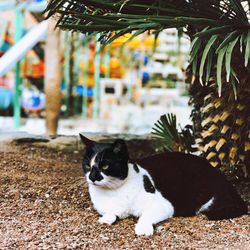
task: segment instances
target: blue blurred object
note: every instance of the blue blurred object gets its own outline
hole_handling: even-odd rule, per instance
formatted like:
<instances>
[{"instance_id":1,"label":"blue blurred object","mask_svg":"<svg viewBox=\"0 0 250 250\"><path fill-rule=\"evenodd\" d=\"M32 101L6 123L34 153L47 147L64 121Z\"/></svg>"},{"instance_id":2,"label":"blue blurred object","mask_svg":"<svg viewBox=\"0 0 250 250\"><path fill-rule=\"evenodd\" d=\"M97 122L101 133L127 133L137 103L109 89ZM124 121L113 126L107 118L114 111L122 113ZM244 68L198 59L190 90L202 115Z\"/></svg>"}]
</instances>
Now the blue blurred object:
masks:
<instances>
[{"instance_id":1,"label":"blue blurred object","mask_svg":"<svg viewBox=\"0 0 250 250\"><path fill-rule=\"evenodd\" d=\"M40 103L40 97L38 96L32 96L30 99L31 107L34 108L38 107Z\"/></svg>"},{"instance_id":2,"label":"blue blurred object","mask_svg":"<svg viewBox=\"0 0 250 250\"><path fill-rule=\"evenodd\" d=\"M1 54L6 52L11 46L11 44L7 42L4 42L0 48L0 50Z\"/></svg>"},{"instance_id":3,"label":"blue blurred object","mask_svg":"<svg viewBox=\"0 0 250 250\"><path fill-rule=\"evenodd\" d=\"M13 104L13 90L11 89L4 88L0 88L0 110L4 110L10 108Z\"/></svg>"},{"instance_id":4,"label":"blue blurred object","mask_svg":"<svg viewBox=\"0 0 250 250\"><path fill-rule=\"evenodd\" d=\"M143 72L142 75L142 83L144 86L147 82L148 84L148 82L150 78L150 76L148 72Z\"/></svg>"},{"instance_id":5,"label":"blue blurred object","mask_svg":"<svg viewBox=\"0 0 250 250\"><path fill-rule=\"evenodd\" d=\"M144 66L146 66L148 64L149 60L149 56L145 55L144 58Z\"/></svg>"},{"instance_id":6,"label":"blue blurred object","mask_svg":"<svg viewBox=\"0 0 250 250\"><path fill-rule=\"evenodd\" d=\"M77 88L77 92L79 95L83 95L84 91L85 88L81 85L78 85ZM93 89L91 88L87 88L87 96L89 97L93 97Z\"/></svg>"},{"instance_id":7,"label":"blue blurred object","mask_svg":"<svg viewBox=\"0 0 250 250\"><path fill-rule=\"evenodd\" d=\"M135 52L134 55L134 59L136 59L140 58L141 54L139 52Z\"/></svg>"},{"instance_id":8,"label":"blue blurred object","mask_svg":"<svg viewBox=\"0 0 250 250\"><path fill-rule=\"evenodd\" d=\"M36 89L31 90L33 89L24 88L22 92L21 99L21 104L23 109L29 112L37 112L44 109L45 107L45 94L41 92Z\"/></svg>"}]
</instances>

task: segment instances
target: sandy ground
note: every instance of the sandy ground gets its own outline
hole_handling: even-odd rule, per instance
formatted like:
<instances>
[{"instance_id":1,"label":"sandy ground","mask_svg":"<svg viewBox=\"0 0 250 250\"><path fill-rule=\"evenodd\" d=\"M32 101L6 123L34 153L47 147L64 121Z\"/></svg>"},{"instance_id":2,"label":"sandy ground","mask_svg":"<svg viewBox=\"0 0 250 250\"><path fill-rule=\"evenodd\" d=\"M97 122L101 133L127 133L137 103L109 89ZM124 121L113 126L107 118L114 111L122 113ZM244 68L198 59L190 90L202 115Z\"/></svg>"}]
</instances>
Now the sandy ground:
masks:
<instances>
[{"instance_id":1,"label":"sandy ground","mask_svg":"<svg viewBox=\"0 0 250 250\"><path fill-rule=\"evenodd\" d=\"M155 232L153 236L136 236L133 231L137 219L131 218L119 220L113 225L109 226L99 224L97 220L99 216L94 210L90 201L86 184L81 167L81 153L77 151L73 153L56 152L45 148L38 148L25 144L17 146L0 149L0 249L90 249L105 248L111 249L115 248L144 249L172 249L250 249L250 215L245 215L239 218L219 221L208 221L206 217L202 215L188 218L173 218L160 223L155 226ZM240 189L242 195L249 205L249 189L245 187Z\"/></svg>"}]
</instances>

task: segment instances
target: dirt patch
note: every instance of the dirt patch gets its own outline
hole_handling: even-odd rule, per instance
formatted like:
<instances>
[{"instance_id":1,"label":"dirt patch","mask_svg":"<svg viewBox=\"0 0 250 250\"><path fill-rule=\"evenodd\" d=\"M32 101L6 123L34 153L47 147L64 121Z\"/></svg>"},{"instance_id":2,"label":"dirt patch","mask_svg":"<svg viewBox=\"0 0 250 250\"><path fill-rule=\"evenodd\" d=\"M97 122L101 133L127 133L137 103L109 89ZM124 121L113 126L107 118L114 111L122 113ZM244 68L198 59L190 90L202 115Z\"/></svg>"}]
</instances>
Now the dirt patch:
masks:
<instances>
[{"instance_id":1,"label":"dirt patch","mask_svg":"<svg viewBox=\"0 0 250 250\"><path fill-rule=\"evenodd\" d=\"M90 201L86 184L81 167L81 152L69 153L57 152L47 148L38 148L25 144L0 150L0 249L55 249L112 248L172 248L176 249L181 248L192 249L196 248L216 249L220 248L237 249L250 249L250 215L245 215L236 219L217 221L208 221L206 217L202 215L188 218L175 218L167 220L156 225L154 235L149 237L134 235L134 227L137 219L131 218L119 220L112 226L98 224L99 215L94 210ZM244 199L249 201L249 191L246 187L241 189Z\"/></svg>"}]
</instances>

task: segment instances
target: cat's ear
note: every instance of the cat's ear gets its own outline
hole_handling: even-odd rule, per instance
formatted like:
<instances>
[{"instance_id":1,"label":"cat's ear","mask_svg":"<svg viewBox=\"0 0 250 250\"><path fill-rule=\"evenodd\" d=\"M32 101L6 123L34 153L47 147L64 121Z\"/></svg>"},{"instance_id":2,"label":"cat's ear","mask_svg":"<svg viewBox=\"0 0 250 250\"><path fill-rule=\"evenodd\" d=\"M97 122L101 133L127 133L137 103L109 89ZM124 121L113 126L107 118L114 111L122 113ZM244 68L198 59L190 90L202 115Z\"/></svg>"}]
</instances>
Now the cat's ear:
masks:
<instances>
[{"instance_id":1,"label":"cat's ear","mask_svg":"<svg viewBox=\"0 0 250 250\"><path fill-rule=\"evenodd\" d=\"M95 142L91 140L84 136L80 133L79 135L80 135L81 140L86 147L92 147Z\"/></svg>"},{"instance_id":2,"label":"cat's ear","mask_svg":"<svg viewBox=\"0 0 250 250\"><path fill-rule=\"evenodd\" d=\"M120 139L117 139L113 144L113 152L116 154L123 153L128 154L127 149L127 147L124 140Z\"/></svg>"}]
</instances>

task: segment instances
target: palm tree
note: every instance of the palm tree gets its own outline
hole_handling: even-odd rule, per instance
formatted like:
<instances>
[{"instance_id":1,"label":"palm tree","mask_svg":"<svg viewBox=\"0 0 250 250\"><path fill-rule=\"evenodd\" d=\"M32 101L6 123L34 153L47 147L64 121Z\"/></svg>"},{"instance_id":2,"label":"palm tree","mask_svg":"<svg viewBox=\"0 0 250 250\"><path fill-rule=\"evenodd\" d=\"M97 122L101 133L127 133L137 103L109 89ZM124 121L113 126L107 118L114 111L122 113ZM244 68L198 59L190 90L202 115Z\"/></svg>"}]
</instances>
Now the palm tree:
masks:
<instances>
[{"instance_id":1,"label":"palm tree","mask_svg":"<svg viewBox=\"0 0 250 250\"><path fill-rule=\"evenodd\" d=\"M249 15L250 1L232 0L170 0L166 1L156 0L150 1L122 0L118 1L110 0L51 0L47 7L48 17L57 13L58 17L57 27L84 32L101 33L100 39L104 45L125 34L134 31L131 38L146 31L150 31L156 35L164 29L169 28L177 28L179 32L184 32L190 37L192 44L190 55L190 64L187 70L189 78L186 82L190 82L190 102L194 108L191 115L195 129L195 137L199 142L199 147L203 155L216 167L220 166L237 176L250 176L250 170L250 77L250 69L249 65L250 51L250 30Z\"/></svg>"}]
</instances>

